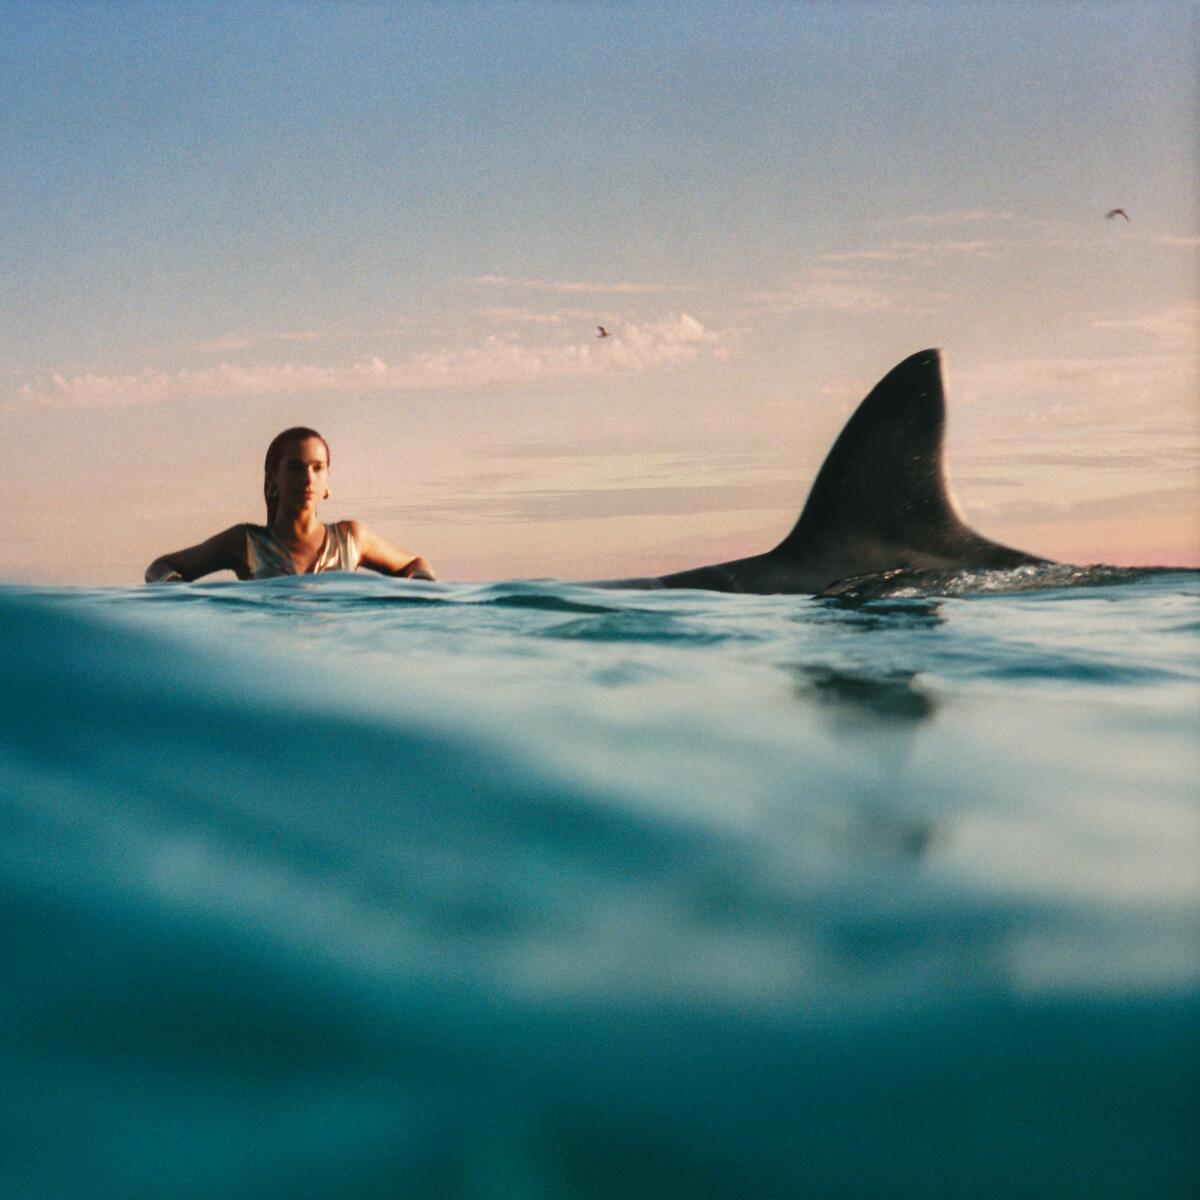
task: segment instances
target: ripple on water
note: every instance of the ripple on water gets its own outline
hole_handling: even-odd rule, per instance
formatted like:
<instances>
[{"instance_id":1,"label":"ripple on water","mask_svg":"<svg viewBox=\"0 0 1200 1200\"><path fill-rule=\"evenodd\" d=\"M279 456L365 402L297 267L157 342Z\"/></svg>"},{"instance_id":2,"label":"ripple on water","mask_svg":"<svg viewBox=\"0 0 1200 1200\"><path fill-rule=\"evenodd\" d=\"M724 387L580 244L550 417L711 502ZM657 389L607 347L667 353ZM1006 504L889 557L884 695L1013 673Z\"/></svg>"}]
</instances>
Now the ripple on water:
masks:
<instances>
[{"instance_id":1,"label":"ripple on water","mask_svg":"<svg viewBox=\"0 0 1200 1200\"><path fill-rule=\"evenodd\" d=\"M538 631L535 636L554 639L617 643L650 642L657 644L687 643L694 645L714 644L726 640L728 635L697 627L688 621L668 613L628 609L602 616L590 617L560 624Z\"/></svg>"}]
</instances>

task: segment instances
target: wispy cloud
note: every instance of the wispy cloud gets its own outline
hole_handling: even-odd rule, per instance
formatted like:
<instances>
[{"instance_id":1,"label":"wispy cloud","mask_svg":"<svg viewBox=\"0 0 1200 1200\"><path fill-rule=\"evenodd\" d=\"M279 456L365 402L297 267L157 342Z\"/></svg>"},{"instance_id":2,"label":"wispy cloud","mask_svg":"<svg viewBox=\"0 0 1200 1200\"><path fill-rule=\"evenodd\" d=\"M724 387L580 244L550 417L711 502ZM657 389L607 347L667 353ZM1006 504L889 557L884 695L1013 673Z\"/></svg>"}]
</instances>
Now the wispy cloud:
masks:
<instances>
[{"instance_id":1,"label":"wispy cloud","mask_svg":"<svg viewBox=\"0 0 1200 1200\"><path fill-rule=\"evenodd\" d=\"M196 343L194 348L205 352L228 353L275 343L309 343L343 337L347 335L326 330L297 330L264 332L246 335L229 335L203 341Z\"/></svg>"},{"instance_id":2,"label":"wispy cloud","mask_svg":"<svg viewBox=\"0 0 1200 1200\"><path fill-rule=\"evenodd\" d=\"M1115 449L1096 452L1062 450L1054 451L1020 450L1004 454L1005 467L1042 466L1058 470L1073 468L1089 472L1100 471L1122 473L1138 471L1194 472L1200 463L1200 444L1182 445L1173 444L1139 450Z\"/></svg>"},{"instance_id":3,"label":"wispy cloud","mask_svg":"<svg viewBox=\"0 0 1200 1200\"><path fill-rule=\"evenodd\" d=\"M1133 517L1143 521L1153 516L1177 517L1181 513L1194 513L1198 493L1194 487L1171 487L1128 494L1064 501L1049 498L1001 500L973 505L973 514L1016 524L1025 525L1049 524L1070 520L1127 520Z\"/></svg>"},{"instance_id":4,"label":"wispy cloud","mask_svg":"<svg viewBox=\"0 0 1200 1200\"><path fill-rule=\"evenodd\" d=\"M1115 397L1123 401L1142 400L1159 394L1169 386L1176 385L1194 369L1188 356L1164 355L1094 357L1027 358L998 361L952 373L954 393L964 401L992 400L1022 396L1040 399L1048 405L1040 411L1053 418L1061 417L1072 409L1062 401L1076 401L1084 410L1107 398ZM1028 419L1035 424L1040 417L1035 411Z\"/></svg>"},{"instance_id":5,"label":"wispy cloud","mask_svg":"<svg viewBox=\"0 0 1200 1200\"><path fill-rule=\"evenodd\" d=\"M773 481L760 483L730 483L689 486L672 485L631 487L493 489L487 492L467 493L460 486L442 501L423 499L404 504L382 504L370 509L371 519L389 519L488 522L498 523L593 519L642 516L669 516L760 511L770 511L796 502L794 481Z\"/></svg>"},{"instance_id":6,"label":"wispy cloud","mask_svg":"<svg viewBox=\"0 0 1200 1200\"><path fill-rule=\"evenodd\" d=\"M1157 244L1188 249L1200 248L1200 235L1182 235L1156 234L1153 239Z\"/></svg>"},{"instance_id":7,"label":"wispy cloud","mask_svg":"<svg viewBox=\"0 0 1200 1200\"><path fill-rule=\"evenodd\" d=\"M890 310L910 312L926 312L944 296L924 288L918 301L911 288L888 276L849 268L820 267L810 269L800 279L783 288L748 293L744 298L747 303L773 311L794 311L806 309L822 309L853 313L868 313Z\"/></svg>"},{"instance_id":8,"label":"wispy cloud","mask_svg":"<svg viewBox=\"0 0 1200 1200\"><path fill-rule=\"evenodd\" d=\"M550 310L531 309L518 306L487 306L477 310L480 315L495 321L512 324L549 325L558 325L568 321L585 321L594 329L593 321L596 315L594 308L561 307Z\"/></svg>"},{"instance_id":9,"label":"wispy cloud","mask_svg":"<svg viewBox=\"0 0 1200 1200\"><path fill-rule=\"evenodd\" d=\"M561 281L521 278L486 274L472 278L472 282L482 286L543 291L558 294L601 294L650 295L688 292L690 288L679 285L673 285L623 281L606 283L594 281Z\"/></svg>"},{"instance_id":10,"label":"wispy cloud","mask_svg":"<svg viewBox=\"0 0 1200 1200\"><path fill-rule=\"evenodd\" d=\"M561 323L564 318L561 312L541 312L509 306L493 306L480 309L480 315L493 320L510 323L521 323L541 325L556 325Z\"/></svg>"},{"instance_id":11,"label":"wispy cloud","mask_svg":"<svg viewBox=\"0 0 1200 1200\"><path fill-rule=\"evenodd\" d=\"M1055 452L1065 449L1116 445L1124 451L1145 449L1147 438L1193 439L1198 429L1194 401L1198 364L1190 353L1149 353L1098 357L1026 358L991 362L951 372L950 391L958 402L977 405L973 418L984 425L1009 430L1021 446L1017 458L1028 452L1027 434L1019 434L1018 429L1035 430Z\"/></svg>"},{"instance_id":12,"label":"wispy cloud","mask_svg":"<svg viewBox=\"0 0 1200 1200\"><path fill-rule=\"evenodd\" d=\"M1007 243L988 239L932 241L928 240L919 241L895 239L881 246L852 251L828 253L817 256L817 261L830 263L867 262L906 262L950 258L998 258Z\"/></svg>"},{"instance_id":13,"label":"wispy cloud","mask_svg":"<svg viewBox=\"0 0 1200 1200\"><path fill-rule=\"evenodd\" d=\"M1200 346L1200 302L1193 302L1133 318L1096 320L1092 322L1092 328L1123 331L1146 335L1162 345L1170 347Z\"/></svg>"},{"instance_id":14,"label":"wispy cloud","mask_svg":"<svg viewBox=\"0 0 1200 1200\"><path fill-rule=\"evenodd\" d=\"M97 406L144 403L189 398L389 392L531 383L610 371L642 371L690 363L703 356L727 357L732 336L704 328L703 323L685 312L672 319L640 324L628 322L614 324L611 338L531 347L511 336L487 338L481 345L460 350L418 354L393 363L376 356L345 364L327 366L268 363L248 366L223 363L215 367L164 371L147 368L123 374L82 373L73 375L56 372L37 377L16 390L15 405L62 406Z\"/></svg>"},{"instance_id":15,"label":"wispy cloud","mask_svg":"<svg viewBox=\"0 0 1200 1200\"><path fill-rule=\"evenodd\" d=\"M1009 222L1016 219L1016 214L1010 211L980 208L981 209L952 210L936 213L915 213L900 219L899 224L919 226L937 226L971 224L990 222Z\"/></svg>"}]
</instances>

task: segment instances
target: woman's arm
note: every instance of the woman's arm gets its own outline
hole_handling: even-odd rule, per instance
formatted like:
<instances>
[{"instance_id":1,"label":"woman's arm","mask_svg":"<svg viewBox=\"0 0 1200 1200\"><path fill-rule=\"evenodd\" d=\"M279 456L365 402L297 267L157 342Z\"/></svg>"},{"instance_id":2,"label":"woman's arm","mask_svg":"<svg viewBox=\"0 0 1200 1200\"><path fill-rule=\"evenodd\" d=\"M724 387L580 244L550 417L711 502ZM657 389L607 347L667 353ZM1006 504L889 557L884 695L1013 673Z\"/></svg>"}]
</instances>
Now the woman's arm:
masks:
<instances>
[{"instance_id":1,"label":"woman's arm","mask_svg":"<svg viewBox=\"0 0 1200 1200\"><path fill-rule=\"evenodd\" d=\"M166 554L155 559L145 571L146 583L190 581L223 569L230 569L241 578L246 576L245 525L236 525L195 546Z\"/></svg>"},{"instance_id":2,"label":"woman's arm","mask_svg":"<svg viewBox=\"0 0 1200 1200\"><path fill-rule=\"evenodd\" d=\"M431 580L435 577L429 564L421 557L396 547L358 521L350 521L350 530L359 548L361 565L386 575Z\"/></svg>"}]
</instances>

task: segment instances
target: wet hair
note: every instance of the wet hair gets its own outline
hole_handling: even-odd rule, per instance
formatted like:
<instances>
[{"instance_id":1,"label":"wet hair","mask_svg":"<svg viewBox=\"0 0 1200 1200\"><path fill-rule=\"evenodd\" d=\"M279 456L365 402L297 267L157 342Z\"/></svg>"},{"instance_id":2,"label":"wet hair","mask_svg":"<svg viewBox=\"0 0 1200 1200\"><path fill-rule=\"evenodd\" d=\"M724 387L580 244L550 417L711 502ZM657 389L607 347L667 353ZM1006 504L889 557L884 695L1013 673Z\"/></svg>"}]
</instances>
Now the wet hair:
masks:
<instances>
[{"instance_id":1,"label":"wet hair","mask_svg":"<svg viewBox=\"0 0 1200 1200\"><path fill-rule=\"evenodd\" d=\"M326 451L326 464L330 464L331 456L328 443L317 431L307 427L292 427L281 432L271 442L266 453L264 465L264 497L267 508L267 525L272 526L278 509L278 495L270 493L271 476L278 467L283 456L284 448L291 442L314 438L321 441Z\"/></svg>"}]
</instances>

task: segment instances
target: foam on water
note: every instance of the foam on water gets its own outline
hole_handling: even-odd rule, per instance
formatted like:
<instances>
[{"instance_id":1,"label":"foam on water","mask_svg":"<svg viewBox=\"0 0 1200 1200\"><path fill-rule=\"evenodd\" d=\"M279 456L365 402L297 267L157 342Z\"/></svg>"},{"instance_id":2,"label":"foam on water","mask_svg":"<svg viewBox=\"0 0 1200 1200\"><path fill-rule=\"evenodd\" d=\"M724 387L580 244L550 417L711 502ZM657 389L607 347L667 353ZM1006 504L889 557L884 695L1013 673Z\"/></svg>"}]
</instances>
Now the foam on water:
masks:
<instances>
[{"instance_id":1,"label":"foam on water","mask_svg":"<svg viewBox=\"0 0 1200 1200\"><path fill-rule=\"evenodd\" d=\"M340 576L140 589L0 589L5 687L0 696L0 890L6 939L0 1042L8 1066L0 1188L4 1197L399 1196L1188 1196L1200 1169L1193 1133L1200 1111L1199 655L1196 573L1058 572L860 581L827 598L604 591L550 581L464 586Z\"/></svg>"}]
</instances>

